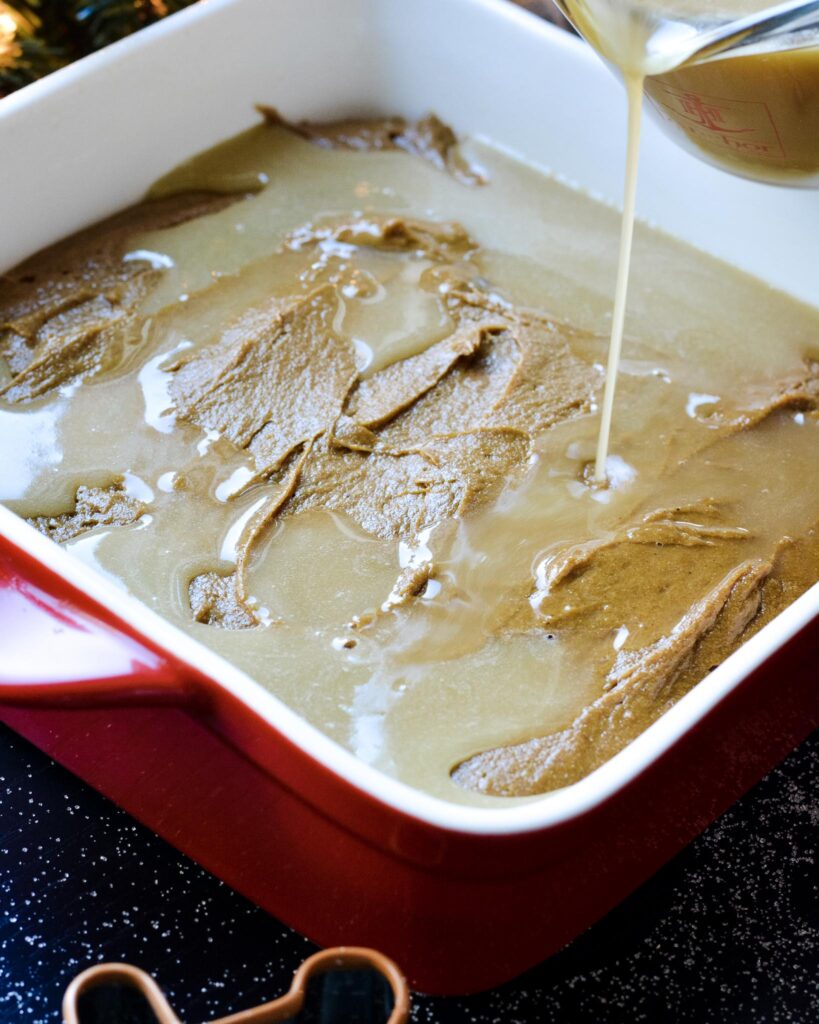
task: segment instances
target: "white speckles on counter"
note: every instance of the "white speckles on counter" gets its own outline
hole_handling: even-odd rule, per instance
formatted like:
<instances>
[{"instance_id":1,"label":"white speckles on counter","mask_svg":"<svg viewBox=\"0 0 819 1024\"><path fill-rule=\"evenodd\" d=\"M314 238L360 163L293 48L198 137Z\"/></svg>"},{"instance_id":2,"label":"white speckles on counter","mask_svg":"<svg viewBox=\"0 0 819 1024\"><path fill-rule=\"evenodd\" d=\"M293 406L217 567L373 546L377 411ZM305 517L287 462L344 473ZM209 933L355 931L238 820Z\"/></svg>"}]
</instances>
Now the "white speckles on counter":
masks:
<instances>
[{"instance_id":1,"label":"white speckles on counter","mask_svg":"<svg viewBox=\"0 0 819 1024\"><path fill-rule=\"evenodd\" d=\"M636 1024L640 1022L671 1024L804 1024L819 1019L819 873L815 870L819 829L819 738L818 734L646 885L564 951L515 982L489 993L464 999L414 998L414 1024ZM10 732L0 726L0 1024L59 1024L59 999L71 976L100 960L126 960L153 973L184 1021L203 1021L274 998L287 988L293 971L314 947L243 899Z\"/></svg>"}]
</instances>

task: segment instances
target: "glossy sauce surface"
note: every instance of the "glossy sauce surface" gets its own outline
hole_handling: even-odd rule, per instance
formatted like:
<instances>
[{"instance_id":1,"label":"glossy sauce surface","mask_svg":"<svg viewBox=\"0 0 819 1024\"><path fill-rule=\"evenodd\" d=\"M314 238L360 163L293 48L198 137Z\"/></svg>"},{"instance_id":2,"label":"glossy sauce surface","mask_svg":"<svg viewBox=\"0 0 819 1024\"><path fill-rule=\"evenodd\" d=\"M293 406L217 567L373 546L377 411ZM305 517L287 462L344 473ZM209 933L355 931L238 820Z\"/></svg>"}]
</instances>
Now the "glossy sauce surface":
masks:
<instances>
[{"instance_id":1,"label":"glossy sauce surface","mask_svg":"<svg viewBox=\"0 0 819 1024\"><path fill-rule=\"evenodd\" d=\"M606 490L590 486L610 317L619 224L615 212L481 143L463 148L489 181L473 187L410 154L322 148L279 127L263 126L196 161L162 184L162 191L263 186L252 196L182 224L129 239L129 256L156 269L157 277L139 307L139 329L115 366L25 402L0 401L0 498L23 516L48 518L72 509L80 486L106 488L117 474L139 511L130 522L83 531L64 542L71 551L233 662L358 756L414 786L451 800L514 804L452 780L451 770L472 754L563 730L597 699L617 658L672 633L690 605L744 562L770 559L786 537L803 537L819 519L819 426L813 411L811 359L819 358L819 313L643 225L637 225L630 302ZM364 382L447 339L457 324L440 269L467 269L486 309L535 311L562 363L578 368L583 400L547 427L514 427L527 446L505 484L465 515L403 534L363 526L358 506L306 504L273 516L247 545L247 525L274 499L280 477L252 482L259 468L250 451L179 413L178 365L208 353L231 323L274 304L300 302L325 287L333 293L332 336L348 348ZM370 223L380 217L462 225L472 249L445 259L421 248L389 249L315 233L325 225ZM230 629L192 619L190 583L203 573L232 574L242 558L253 628ZM627 555L610 563L602 553L584 588L549 577L556 556L602 538ZM663 509L675 535L705 535L707 543L644 543L633 558L621 536ZM663 604L649 584L669 568L642 557L656 548L659 556L689 554ZM422 585L398 600L396 586L407 570L422 570ZM426 405L460 373L468 386L468 358L433 386ZM407 414L413 430L426 424L418 399Z\"/></svg>"}]
</instances>

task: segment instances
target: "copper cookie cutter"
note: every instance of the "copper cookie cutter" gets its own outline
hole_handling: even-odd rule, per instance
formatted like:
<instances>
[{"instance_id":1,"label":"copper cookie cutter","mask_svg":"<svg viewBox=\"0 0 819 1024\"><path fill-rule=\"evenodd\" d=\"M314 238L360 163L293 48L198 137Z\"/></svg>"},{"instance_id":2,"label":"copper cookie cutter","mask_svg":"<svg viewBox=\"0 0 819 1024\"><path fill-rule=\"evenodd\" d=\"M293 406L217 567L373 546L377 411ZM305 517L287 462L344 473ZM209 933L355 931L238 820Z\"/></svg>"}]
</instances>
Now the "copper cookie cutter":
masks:
<instances>
[{"instance_id":1,"label":"copper cookie cutter","mask_svg":"<svg viewBox=\"0 0 819 1024\"><path fill-rule=\"evenodd\" d=\"M384 1024L404 1024L408 1021L410 1000L406 980L395 963L377 951L362 947L335 947L316 953L303 962L296 972L288 992L276 1000L214 1020L209 1024L271 1024L294 1020L304 1005L307 986L310 980L325 974L342 971L369 970L377 972L389 983L393 997L393 1009ZM99 986L108 985L129 987L139 994L153 1013L158 1024L183 1024L168 1003L162 991L152 977L138 968L128 964L108 963L91 967L76 977L65 992L62 1008L64 1024L83 1024L80 1005L83 996Z\"/></svg>"}]
</instances>

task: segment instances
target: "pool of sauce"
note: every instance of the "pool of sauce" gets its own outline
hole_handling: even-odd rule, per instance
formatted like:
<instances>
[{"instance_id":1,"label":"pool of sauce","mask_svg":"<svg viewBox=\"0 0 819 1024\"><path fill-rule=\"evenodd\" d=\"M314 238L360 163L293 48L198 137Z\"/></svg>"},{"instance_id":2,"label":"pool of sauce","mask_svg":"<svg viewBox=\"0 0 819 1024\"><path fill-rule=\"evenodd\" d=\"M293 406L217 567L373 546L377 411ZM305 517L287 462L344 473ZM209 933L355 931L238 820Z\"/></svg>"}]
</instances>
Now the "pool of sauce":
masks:
<instances>
[{"instance_id":1,"label":"pool of sauce","mask_svg":"<svg viewBox=\"0 0 819 1024\"><path fill-rule=\"evenodd\" d=\"M481 142L463 142L433 119L289 128L268 112L261 125L187 164L159 183L149 201L34 258L0 279L0 499L66 548L239 667L360 758L428 793L462 803L509 805L575 781L612 755L819 576L819 364L819 312L638 222L617 400L604 487L593 479L619 230L617 213Z\"/></svg>"}]
</instances>

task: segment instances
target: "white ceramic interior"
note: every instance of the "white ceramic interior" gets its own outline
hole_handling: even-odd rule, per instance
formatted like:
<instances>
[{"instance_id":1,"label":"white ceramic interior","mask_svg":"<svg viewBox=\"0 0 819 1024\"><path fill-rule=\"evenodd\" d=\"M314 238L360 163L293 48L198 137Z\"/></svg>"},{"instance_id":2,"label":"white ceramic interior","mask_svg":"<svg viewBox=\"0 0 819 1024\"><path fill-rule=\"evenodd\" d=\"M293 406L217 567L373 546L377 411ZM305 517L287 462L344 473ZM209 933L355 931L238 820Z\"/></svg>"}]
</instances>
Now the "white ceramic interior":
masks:
<instances>
[{"instance_id":1,"label":"white ceramic interior","mask_svg":"<svg viewBox=\"0 0 819 1024\"><path fill-rule=\"evenodd\" d=\"M0 226L0 271L43 246L140 198L150 183L178 162L254 123L254 102L271 102L291 117L322 117L358 113L420 114L432 109L463 132L484 137L612 202L621 190L625 115L623 90L585 44L501 0L204 0L192 8L51 76L0 102ZM147 635L219 682L324 764L385 803L441 826L479 834L536 830L586 812L634 777L819 612L819 586L814 587L740 649L620 754L578 784L528 804L498 810L457 806L420 793L367 766L305 722L245 675L72 557L5 509L0 507L0 532ZM819 303L819 203L815 192L779 189L730 177L678 150L650 123L645 128L638 205L640 215L670 232L731 261L807 301Z\"/></svg>"}]
</instances>

